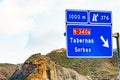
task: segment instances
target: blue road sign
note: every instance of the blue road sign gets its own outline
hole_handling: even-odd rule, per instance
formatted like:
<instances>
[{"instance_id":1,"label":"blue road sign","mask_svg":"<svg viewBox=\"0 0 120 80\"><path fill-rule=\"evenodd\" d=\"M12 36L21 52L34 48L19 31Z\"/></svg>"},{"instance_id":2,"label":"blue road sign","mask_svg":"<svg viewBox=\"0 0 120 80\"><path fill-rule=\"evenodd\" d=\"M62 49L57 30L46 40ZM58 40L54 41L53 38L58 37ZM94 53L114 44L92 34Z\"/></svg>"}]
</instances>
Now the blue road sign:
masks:
<instances>
[{"instance_id":1,"label":"blue road sign","mask_svg":"<svg viewBox=\"0 0 120 80\"><path fill-rule=\"evenodd\" d=\"M95 24L111 24L112 20L111 15L111 11L90 11L89 15L90 19L89 17L90 21L91 25L92 23Z\"/></svg>"},{"instance_id":2,"label":"blue road sign","mask_svg":"<svg viewBox=\"0 0 120 80\"><path fill-rule=\"evenodd\" d=\"M111 32L112 34L111 26L109 25L105 26L107 25L104 26L94 25L68 25L66 26L67 32L67 57L70 58L111 58L113 56L112 51L112 36Z\"/></svg>"},{"instance_id":3,"label":"blue road sign","mask_svg":"<svg viewBox=\"0 0 120 80\"><path fill-rule=\"evenodd\" d=\"M85 10L81 10L83 11L79 10L73 10L75 11L70 10L66 10L66 23L87 23L88 21L88 12Z\"/></svg>"},{"instance_id":4,"label":"blue road sign","mask_svg":"<svg viewBox=\"0 0 120 80\"><path fill-rule=\"evenodd\" d=\"M111 58L113 56L112 47L112 22L111 11L103 11L87 10L75 10L67 9L66 12L66 28L67 44L67 54L68 58Z\"/></svg>"}]
</instances>

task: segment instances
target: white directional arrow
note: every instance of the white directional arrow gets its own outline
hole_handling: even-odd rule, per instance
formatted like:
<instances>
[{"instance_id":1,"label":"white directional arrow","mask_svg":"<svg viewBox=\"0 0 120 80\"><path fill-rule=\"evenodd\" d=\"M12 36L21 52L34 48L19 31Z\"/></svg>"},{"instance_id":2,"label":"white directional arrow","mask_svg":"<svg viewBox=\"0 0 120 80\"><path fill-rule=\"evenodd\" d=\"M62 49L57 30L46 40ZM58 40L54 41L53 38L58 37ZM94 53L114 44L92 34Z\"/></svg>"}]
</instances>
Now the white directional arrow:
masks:
<instances>
[{"instance_id":1,"label":"white directional arrow","mask_svg":"<svg viewBox=\"0 0 120 80\"><path fill-rule=\"evenodd\" d=\"M103 46L109 48L108 39L106 41L102 35L101 34L100 38L103 42L104 43Z\"/></svg>"}]
</instances>

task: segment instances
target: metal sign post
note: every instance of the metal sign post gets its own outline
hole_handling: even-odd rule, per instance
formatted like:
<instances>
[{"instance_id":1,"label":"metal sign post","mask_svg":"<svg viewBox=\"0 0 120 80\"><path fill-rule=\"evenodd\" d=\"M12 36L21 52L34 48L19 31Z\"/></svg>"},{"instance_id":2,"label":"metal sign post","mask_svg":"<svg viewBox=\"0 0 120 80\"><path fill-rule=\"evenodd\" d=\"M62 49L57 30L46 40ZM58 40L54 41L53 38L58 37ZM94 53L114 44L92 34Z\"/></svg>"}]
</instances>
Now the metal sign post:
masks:
<instances>
[{"instance_id":1,"label":"metal sign post","mask_svg":"<svg viewBox=\"0 0 120 80\"><path fill-rule=\"evenodd\" d=\"M118 57L118 63L119 75L119 80L120 78L120 34L119 33L115 33L114 32L113 37L116 38L116 43L117 41L116 45L117 43L117 47Z\"/></svg>"}]
</instances>

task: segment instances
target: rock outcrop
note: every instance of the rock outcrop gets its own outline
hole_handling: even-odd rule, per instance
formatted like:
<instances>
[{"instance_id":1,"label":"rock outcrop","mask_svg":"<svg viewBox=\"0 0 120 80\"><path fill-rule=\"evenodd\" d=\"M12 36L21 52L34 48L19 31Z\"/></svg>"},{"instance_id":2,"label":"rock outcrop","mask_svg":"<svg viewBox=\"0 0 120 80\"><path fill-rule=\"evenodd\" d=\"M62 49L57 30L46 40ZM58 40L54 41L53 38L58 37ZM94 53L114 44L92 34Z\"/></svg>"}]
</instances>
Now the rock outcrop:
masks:
<instances>
[{"instance_id":1,"label":"rock outcrop","mask_svg":"<svg viewBox=\"0 0 120 80\"><path fill-rule=\"evenodd\" d=\"M4 63L0 63L0 80L8 80L8 79L14 72L16 68L16 65L12 64Z\"/></svg>"},{"instance_id":2,"label":"rock outcrop","mask_svg":"<svg viewBox=\"0 0 120 80\"><path fill-rule=\"evenodd\" d=\"M40 53L38 54L32 55L31 57L26 60L22 67L23 68L17 68L16 70L10 79L11 80L88 80L86 76L83 76L79 74L75 71L74 70L62 67L56 63L52 61L51 60L51 59L46 56L40 54Z\"/></svg>"},{"instance_id":3,"label":"rock outcrop","mask_svg":"<svg viewBox=\"0 0 120 80\"><path fill-rule=\"evenodd\" d=\"M112 53L114 54L113 58L103 59L104 58L100 59L92 59L86 58L88 59L80 58L67 58L66 51L66 49L64 48L60 48L62 49L57 49L52 51L45 56L47 56L53 61L57 63L63 67L69 68L74 70L78 72L80 74L88 76L91 78L93 79L91 80L97 80L108 79L110 80L117 79L118 73L119 69L118 71L117 58L117 52Z\"/></svg>"}]
</instances>

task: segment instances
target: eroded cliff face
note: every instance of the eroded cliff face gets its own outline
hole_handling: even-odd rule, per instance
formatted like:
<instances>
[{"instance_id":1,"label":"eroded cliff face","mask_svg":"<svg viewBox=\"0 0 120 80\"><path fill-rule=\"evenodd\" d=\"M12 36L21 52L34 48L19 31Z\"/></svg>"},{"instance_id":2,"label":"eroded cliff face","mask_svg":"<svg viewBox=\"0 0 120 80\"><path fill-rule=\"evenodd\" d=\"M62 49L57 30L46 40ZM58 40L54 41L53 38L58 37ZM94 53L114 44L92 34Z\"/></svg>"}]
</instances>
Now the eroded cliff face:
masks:
<instances>
[{"instance_id":1,"label":"eroded cliff face","mask_svg":"<svg viewBox=\"0 0 120 80\"><path fill-rule=\"evenodd\" d=\"M16 71L10 79L11 80L88 80L87 77L80 75L75 71L73 70L62 67L56 63L50 60L51 59L47 57L40 54L37 54L33 55L29 58L26 60L21 69L17 69Z\"/></svg>"}]
</instances>

